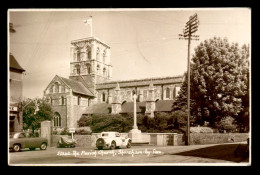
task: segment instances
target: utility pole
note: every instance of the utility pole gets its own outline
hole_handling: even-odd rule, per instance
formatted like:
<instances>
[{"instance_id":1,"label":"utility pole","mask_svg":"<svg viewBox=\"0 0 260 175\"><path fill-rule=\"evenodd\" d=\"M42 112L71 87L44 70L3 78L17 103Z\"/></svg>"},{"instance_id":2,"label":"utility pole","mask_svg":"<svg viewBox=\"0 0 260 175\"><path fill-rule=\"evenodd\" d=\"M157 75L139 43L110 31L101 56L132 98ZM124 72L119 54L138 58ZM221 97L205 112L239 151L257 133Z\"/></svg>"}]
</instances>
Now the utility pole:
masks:
<instances>
[{"instance_id":1,"label":"utility pole","mask_svg":"<svg viewBox=\"0 0 260 175\"><path fill-rule=\"evenodd\" d=\"M187 145L190 145L190 46L191 40L198 40L199 36L197 35L193 35L191 34L195 33L198 29L199 22L198 17L196 13L192 16L190 16L189 20L186 24L184 31L183 29L183 34L179 34L179 39L189 40L188 41L188 61L187 66L188 80L187 97L187 105L188 109L187 124L186 136L186 140L185 144Z\"/></svg>"}]
</instances>

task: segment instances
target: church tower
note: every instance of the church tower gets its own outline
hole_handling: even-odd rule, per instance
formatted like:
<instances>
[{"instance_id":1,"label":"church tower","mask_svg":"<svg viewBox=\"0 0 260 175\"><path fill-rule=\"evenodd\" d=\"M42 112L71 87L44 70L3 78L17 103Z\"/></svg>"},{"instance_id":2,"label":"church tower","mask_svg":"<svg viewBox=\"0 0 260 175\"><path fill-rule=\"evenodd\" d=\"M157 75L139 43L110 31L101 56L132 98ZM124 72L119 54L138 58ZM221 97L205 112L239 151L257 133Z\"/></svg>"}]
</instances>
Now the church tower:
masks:
<instances>
[{"instance_id":1,"label":"church tower","mask_svg":"<svg viewBox=\"0 0 260 175\"><path fill-rule=\"evenodd\" d=\"M98 39L94 37L90 37L88 38L87 38L76 40L71 41L71 45L70 66L70 79L78 80L82 81L82 77L87 86L95 89L95 85L98 83L101 83L106 81L112 79L112 67L110 61L110 47L106 44L102 42Z\"/></svg>"}]
</instances>

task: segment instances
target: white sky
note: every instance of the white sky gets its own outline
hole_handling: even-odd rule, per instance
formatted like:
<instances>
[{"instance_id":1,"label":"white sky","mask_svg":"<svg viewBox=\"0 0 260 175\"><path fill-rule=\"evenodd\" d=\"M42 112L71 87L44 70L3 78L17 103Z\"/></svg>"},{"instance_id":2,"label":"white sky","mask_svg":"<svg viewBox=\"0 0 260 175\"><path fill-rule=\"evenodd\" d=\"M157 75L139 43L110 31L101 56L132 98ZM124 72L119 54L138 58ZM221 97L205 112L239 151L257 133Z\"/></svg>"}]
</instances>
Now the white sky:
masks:
<instances>
[{"instance_id":1,"label":"white sky","mask_svg":"<svg viewBox=\"0 0 260 175\"><path fill-rule=\"evenodd\" d=\"M70 41L77 39L89 37L90 33L89 26L83 25L83 20L87 19L91 15L93 18L93 35L99 38L107 44L111 46L111 63L113 66L113 80L122 80L143 78L182 75L187 70L187 40L179 40L178 34L181 34L190 16L197 12L200 23L199 29L195 34L200 36L200 41L192 41L191 48L191 54L194 54L194 49L200 42L215 36L224 38L225 37L231 42L238 42L240 46L243 44L251 44L251 11L247 8L223 8L221 9L216 8L212 9L141 9L135 10L131 9L113 9L109 11L99 10L84 9L69 11L57 11L52 10L44 11L9 11L9 21L13 23L16 33L11 33L9 36L10 51L15 57L19 63L26 71L23 83L23 96L29 98L42 97L43 91L56 74L68 78L70 71Z\"/></svg>"}]
</instances>

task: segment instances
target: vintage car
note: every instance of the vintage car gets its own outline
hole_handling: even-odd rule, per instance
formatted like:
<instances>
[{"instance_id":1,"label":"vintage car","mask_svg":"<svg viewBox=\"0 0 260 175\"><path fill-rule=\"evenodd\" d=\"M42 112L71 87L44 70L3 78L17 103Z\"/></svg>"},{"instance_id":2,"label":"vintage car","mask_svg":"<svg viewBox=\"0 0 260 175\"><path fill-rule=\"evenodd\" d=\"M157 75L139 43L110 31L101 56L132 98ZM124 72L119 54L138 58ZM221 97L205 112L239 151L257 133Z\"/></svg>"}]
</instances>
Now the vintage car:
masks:
<instances>
[{"instance_id":1,"label":"vintage car","mask_svg":"<svg viewBox=\"0 0 260 175\"><path fill-rule=\"evenodd\" d=\"M96 141L96 147L100 150L106 148L115 149L120 147L120 148L124 147L129 148L131 147L131 139L126 137L121 136L120 133L116 132L102 132L100 136Z\"/></svg>"},{"instance_id":2,"label":"vintage car","mask_svg":"<svg viewBox=\"0 0 260 175\"><path fill-rule=\"evenodd\" d=\"M12 150L16 152L20 151L21 149L28 148L31 150L35 150L36 148L40 148L42 150L46 150L48 142L46 138L36 137L27 137L25 133L21 132L18 132L11 136L11 138L9 140L9 150Z\"/></svg>"}]
</instances>

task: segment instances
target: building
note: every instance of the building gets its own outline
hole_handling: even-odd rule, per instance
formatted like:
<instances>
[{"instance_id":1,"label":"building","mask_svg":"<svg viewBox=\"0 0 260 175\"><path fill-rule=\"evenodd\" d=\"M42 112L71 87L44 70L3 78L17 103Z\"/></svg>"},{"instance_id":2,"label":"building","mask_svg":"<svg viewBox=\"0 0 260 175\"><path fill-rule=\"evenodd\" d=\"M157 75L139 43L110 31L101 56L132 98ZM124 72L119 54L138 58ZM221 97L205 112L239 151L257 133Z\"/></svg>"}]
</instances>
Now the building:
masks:
<instances>
[{"instance_id":1,"label":"building","mask_svg":"<svg viewBox=\"0 0 260 175\"><path fill-rule=\"evenodd\" d=\"M152 118L155 112L168 112L171 110L172 104L177 95L183 80L183 76L152 78L134 80L112 81L112 67L110 59L110 46L95 37L91 37L83 39L71 41L70 70L70 74L69 78L64 78L56 75L46 88L44 91L44 96L48 99L52 106L54 113L53 127L77 127L77 122L82 115L91 115L97 113L105 113L120 114L133 112L133 94L137 94L137 112L144 113Z\"/></svg>"},{"instance_id":2,"label":"building","mask_svg":"<svg viewBox=\"0 0 260 175\"><path fill-rule=\"evenodd\" d=\"M23 120L22 103L23 95L22 97L23 90L22 92L23 86L23 72L25 71L19 64L15 58L11 53L9 56L9 104L9 131L10 133L22 131L23 127Z\"/></svg>"}]
</instances>

